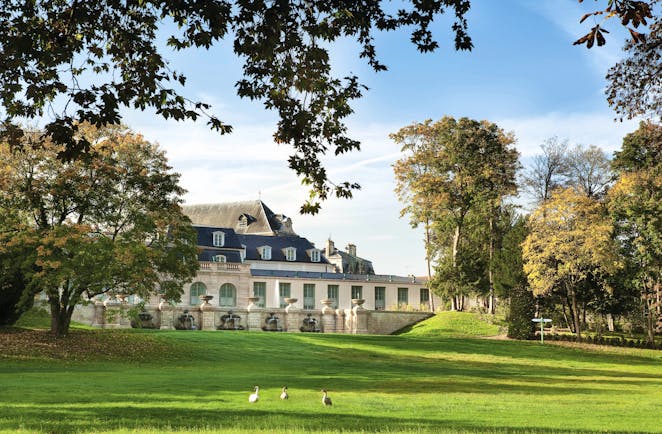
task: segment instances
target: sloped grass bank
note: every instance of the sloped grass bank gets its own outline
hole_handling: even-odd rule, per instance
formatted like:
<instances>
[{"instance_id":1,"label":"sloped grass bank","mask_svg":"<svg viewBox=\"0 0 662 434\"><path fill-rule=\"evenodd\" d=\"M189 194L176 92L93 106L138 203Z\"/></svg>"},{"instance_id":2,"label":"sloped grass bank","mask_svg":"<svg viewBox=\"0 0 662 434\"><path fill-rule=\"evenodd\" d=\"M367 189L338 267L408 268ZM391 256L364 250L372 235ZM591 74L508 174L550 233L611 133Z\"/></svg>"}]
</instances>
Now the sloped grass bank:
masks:
<instances>
[{"instance_id":1,"label":"sloped grass bank","mask_svg":"<svg viewBox=\"0 0 662 434\"><path fill-rule=\"evenodd\" d=\"M434 316L404 329L397 334L410 337L489 337L498 335L500 330L499 325L489 323L479 314L475 313L446 311L438 313Z\"/></svg>"},{"instance_id":2,"label":"sloped grass bank","mask_svg":"<svg viewBox=\"0 0 662 434\"><path fill-rule=\"evenodd\" d=\"M99 333L106 347L102 354L76 358L33 352L28 356L0 352L0 431L7 432L339 432L662 432L659 420L662 398L662 352L649 350L594 348L590 351L528 342L504 341L467 338L432 332L420 335L372 336L185 331L77 332L85 335ZM325 409L321 403L320 389L327 388L335 405ZM256 405L246 401L253 386L259 384L261 399ZM291 399L282 401L277 397L283 384L289 387Z\"/></svg>"}]
</instances>

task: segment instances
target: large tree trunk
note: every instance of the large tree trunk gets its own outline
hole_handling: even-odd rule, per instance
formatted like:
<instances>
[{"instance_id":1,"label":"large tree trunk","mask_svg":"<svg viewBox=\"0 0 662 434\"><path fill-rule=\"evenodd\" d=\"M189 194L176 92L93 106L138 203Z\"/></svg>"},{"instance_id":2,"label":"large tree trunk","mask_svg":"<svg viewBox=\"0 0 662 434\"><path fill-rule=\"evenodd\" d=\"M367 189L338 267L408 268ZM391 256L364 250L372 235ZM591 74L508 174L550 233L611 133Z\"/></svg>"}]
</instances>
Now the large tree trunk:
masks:
<instances>
[{"instance_id":1,"label":"large tree trunk","mask_svg":"<svg viewBox=\"0 0 662 434\"><path fill-rule=\"evenodd\" d=\"M573 319L574 323L575 332L579 341L582 339L581 332L580 314L576 295L573 287L569 290L569 294L571 298Z\"/></svg>"},{"instance_id":2,"label":"large tree trunk","mask_svg":"<svg viewBox=\"0 0 662 434\"><path fill-rule=\"evenodd\" d=\"M573 323L572 322L570 318L573 316L572 313L572 308L569 301L567 295L565 298L561 297L562 313L563 311L564 320L566 324L566 327L571 330L570 331L574 333ZM568 312L566 311L566 307L568 308Z\"/></svg>"},{"instance_id":3,"label":"large tree trunk","mask_svg":"<svg viewBox=\"0 0 662 434\"><path fill-rule=\"evenodd\" d=\"M67 335L69 330L71 319L73 312L73 307L71 307L61 304L59 298L49 297L49 302L51 313L51 333L56 337L62 337Z\"/></svg>"},{"instance_id":4,"label":"large tree trunk","mask_svg":"<svg viewBox=\"0 0 662 434\"><path fill-rule=\"evenodd\" d=\"M490 233L489 244L489 256L488 269L489 291L489 296L488 313L494 315L495 313L495 300L494 291L493 268L494 244L494 225L493 218L494 217L490 216L489 221L489 229Z\"/></svg>"},{"instance_id":5,"label":"large tree trunk","mask_svg":"<svg viewBox=\"0 0 662 434\"><path fill-rule=\"evenodd\" d=\"M614 332L615 328L614 322L614 318L612 314L611 313L607 313L606 318L607 316L607 325L608 329L610 332Z\"/></svg>"},{"instance_id":6,"label":"large tree trunk","mask_svg":"<svg viewBox=\"0 0 662 434\"><path fill-rule=\"evenodd\" d=\"M653 290L653 285L648 281L644 283L644 290L642 294L644 320L646 325L647 339L650 342L654 342L655 338L655 328L658 318L656 306L656 296Z\"/></svg>"},{"instance_id":7,"label":"large tree trunk","mask_svg":"<svg viewBox=\"0 0 662 434\"><path fill-rule=\"evenodd\" d=\"M427 272L428 278L427 285L429 297L429 306L431 312L435 312L434 299L431 288L431 256L430 252L431 248L430 225L430 220L426 218L425 227L425 244L426 252Z\"/></svg>"},{"instance_id":8,"label":"large tree trunk","mask_svg":"<svg viewBox=\"0 0 662 434\"><path fill-rule=\"evenodd\" d=\"M461 233L461 229L459 223L455 228L453 239L452 248L452 266L455 271L457 264L457 257L459 246ZM459 302L458 294L457 296L457 291L453 291L454 293L452 297L452 306L451 310L456 311L461 309Z\"/></svg>"}]
</instances>

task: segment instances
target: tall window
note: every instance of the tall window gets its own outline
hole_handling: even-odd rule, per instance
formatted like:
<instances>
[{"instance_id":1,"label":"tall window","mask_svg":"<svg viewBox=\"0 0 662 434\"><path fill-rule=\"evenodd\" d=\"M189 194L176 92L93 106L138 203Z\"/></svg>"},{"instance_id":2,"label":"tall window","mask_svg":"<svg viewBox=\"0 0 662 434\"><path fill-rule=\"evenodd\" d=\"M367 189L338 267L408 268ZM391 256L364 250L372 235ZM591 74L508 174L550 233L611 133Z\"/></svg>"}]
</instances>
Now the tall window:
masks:
<instances>
[{"instance_id":1,"label":"tall window","mask_svg":"<svg viewBox=\"0 0 662 434\"><path fill-rule=\"evenodd\" d=\"M279 291L280 307L283 308L285 307L289 304L285 302L285 298L290 298L291 294L291 285L290 283L286 283L280 282L279 285Z\"/></svg>"},{"instance_id":2,"label":"tall window","mask_svg":"<svg viewBox=\"0 0 662 434\"><path fill-rule=\"evenodd\" d=\"M334 309L338 307L338 298L339 286L337 285L328 285L327 290L327 298L333 300L331 307L335 308Z\"/></svg>"},{"instance_id":3,"label":"tall window","mask_svg":"<svg viewBox=\"0 0 662 434\"><path fill-rule=\"evenodd\" d=\"M385 287L375 287L375 310L385 310Z\"/></svg>"},{"instance_id":4,"label":"tall window","mask_svg":"<svg viewBox=\"0 0 662 434\"><path fill-rule=\"evenodd\" d=\"M285 249L285 254L287 262L288 261L296 261L296 248L292 247L289 247Z\"/></svg>"},{"instance_id":5,"label":"tall window","mask_svg":"<svg viewBox=\"0 0 662 434\"><path fill-rule=\"evenodd\" d=\"M256 305L263 308L267 305L265 304L266 292L266 282L254 282L253 285L253 296L261 298L257 301Z\"/></svg>"},{"instance_id":6,"label":"tall window","mask_svg":"<svg viewBox=\"0 0 662 434\"><path fill-rule=\"evenodd\" d=\"M213 246L220 247L224 246L224 241L225 233L221 231L215 231L217 232L213 232Z\"/></svg>"},{"instance_id":7,"label":"tall window","mask_svg":"<svg viewBox=\"0 0 662 434\"><path fill-rule=\"evenodd\" d=\"M420 291L420 307L425 309L430 307L430 303L429 305L430 300L430 296L429 289L427 288L421 288Z\"/></svg>"},{"instance_id":8,"label":"tall window","mask_svg":"<svg viewBox=\"0 0 662 434\"><path fill-rule=\"evenodd\" d=\"M304 284L303 289L304 294L303 307L305 309L315 309L315 284Z\"/></svg>"},{"instance_id":9,"label":"tall window","mask_svg":"<svg viewBox=\"0 0 662 434\"><path fill-rule=\"evenodd\" d=\"M200 282L196 282L191 285L190 290L190 305L201 305L200 295L201 296L206 294L206 286Z\"/></svg>"},{"instance_id":10,"label":"tall window","mask_svg":"<svg viewBox=\"0 0 662 434\"><path fill-rule=\"evenodd\" d=\"M408 288L398 288L398 307L401 308L405 307L409 304L408 299Z\"/></svg>"},{"instance_id":11,"label":"tall window","mask_svg":"<svg viewBox=\"0 0 662 434\"><path fill-rule=\"evenodd\" d=\"M362 297L362 286L352 286L351 289L351 299L361 299Z\"/></svg>"},{"instance_id":12,"label":"tall window","mask_svg":"<svg viewBox=\"0 0 662 434\"><path fill-rule=\"evenodd\" d=\"M232 307L236 306L236 291L235 286L229 283L224 283L220 288L220 298L219 305L222 307Z\"/></svg>"}]
</instances>

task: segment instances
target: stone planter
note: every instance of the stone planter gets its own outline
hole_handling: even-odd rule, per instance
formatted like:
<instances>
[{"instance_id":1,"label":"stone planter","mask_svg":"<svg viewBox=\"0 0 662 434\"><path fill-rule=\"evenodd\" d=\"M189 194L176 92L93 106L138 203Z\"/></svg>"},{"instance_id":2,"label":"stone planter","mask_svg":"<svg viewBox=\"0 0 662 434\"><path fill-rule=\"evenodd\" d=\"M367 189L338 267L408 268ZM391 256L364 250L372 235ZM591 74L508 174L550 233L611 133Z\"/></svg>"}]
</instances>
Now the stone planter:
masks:
<instances>
[{"instance_id":1,"label":"stone planter","mask_svg":"<svg viewBox=\"0 0 662 434\"><path fill-rule=\"evenodd\" d=\"M334 313L334 309L332 307L334 300L332 299L324 299L320 301L323 306L322 311L323 314L327 314Z\"/></svg>"}]
</instances>

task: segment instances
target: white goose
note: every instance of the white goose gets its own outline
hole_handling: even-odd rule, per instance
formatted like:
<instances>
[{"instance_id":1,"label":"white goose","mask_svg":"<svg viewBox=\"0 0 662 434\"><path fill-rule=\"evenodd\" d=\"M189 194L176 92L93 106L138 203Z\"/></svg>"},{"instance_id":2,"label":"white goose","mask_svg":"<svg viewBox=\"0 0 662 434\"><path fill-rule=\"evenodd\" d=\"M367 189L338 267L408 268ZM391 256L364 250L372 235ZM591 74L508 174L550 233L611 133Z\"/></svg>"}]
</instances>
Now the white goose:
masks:
<instances>
[{"instance_id":1,"label":"white goose","mask_svg":"<svg viewBox=\"0 0 662 434\"><path fill-rule=\"evenodd\" d=\"M323 394L322 398L322 402L324 406L332 406L332 403L331 398L328 397L327 391L326 389L322 389Z\"/></svg>"},{"instance_id":2,"label":"white goose","mask_svg":"<svg viewBox=\"0 0 662 434\"><path fill-rule=\"evenodd\" d=\"M283 386L282 391L280 395L280 399L285 400L287 400L289 397L287 390L287 386Z\"/></svg>"},{"instance_id":3,"label":"white goose","mask_svg":"<svg viewBox=\"0 0 662 434\"><path fill-rule=\"evenodd\" d=\"M253 403L257 402L259 398L259 393L258 395L259 389L259 388L260 387L256 386L254 388L254 393L251 394L248 399L249 403Z\"/></svg>"}]
</instances>

